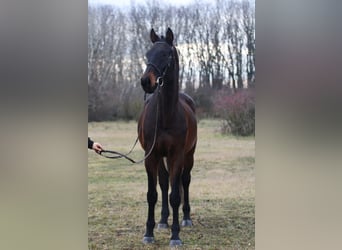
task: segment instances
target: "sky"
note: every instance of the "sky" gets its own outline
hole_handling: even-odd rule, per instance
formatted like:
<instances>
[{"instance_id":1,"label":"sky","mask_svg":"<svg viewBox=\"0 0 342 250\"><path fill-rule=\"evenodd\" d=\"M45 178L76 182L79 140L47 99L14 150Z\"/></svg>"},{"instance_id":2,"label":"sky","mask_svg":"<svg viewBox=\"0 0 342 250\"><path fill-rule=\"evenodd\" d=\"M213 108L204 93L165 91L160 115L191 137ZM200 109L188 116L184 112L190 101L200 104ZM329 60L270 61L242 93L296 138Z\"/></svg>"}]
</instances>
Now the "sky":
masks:
<instances>
[{"instance_id":1,"label":"sky","mask_svg":"<svg viewBox=\"0 0 342 250\"><path fill-rule=\"evenodd\" d=\"M137 4L146 2L146 0L89 0L88 2L89 4L98 3L110 4L122 7L129 6L130 6L131 2L133 2ZM196 0L158 0L158 2L162 2L170 4L179 6L181 5L185 5L195 1ZM201 0L204 2L211 2L214 0Z\"/></svg>"}]
</instances>

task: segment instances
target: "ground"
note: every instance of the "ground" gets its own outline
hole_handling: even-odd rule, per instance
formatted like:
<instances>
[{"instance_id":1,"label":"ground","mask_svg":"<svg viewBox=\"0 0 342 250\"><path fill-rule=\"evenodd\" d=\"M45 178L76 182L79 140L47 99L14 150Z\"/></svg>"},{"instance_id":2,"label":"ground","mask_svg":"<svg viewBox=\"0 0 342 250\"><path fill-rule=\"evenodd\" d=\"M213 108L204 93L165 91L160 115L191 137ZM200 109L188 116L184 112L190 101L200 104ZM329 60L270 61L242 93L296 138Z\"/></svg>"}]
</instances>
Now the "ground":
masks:
<instances>
[{"instance_id":1,"label":"ground","mask_svg":"<svg viewBox=\"0 0 342 250\"><path fill-rule=\"evenodd\" d=\"M181 228L180 237L183 242L181 249L255 249L255 177L254 173L255 161L255 137L237 137L221 135L220 130L221 121L217 120L201 120L198 124L198 140L190 189L190 196L191 214L194 226L190 228ZM143 245L142 241L147 217L147 203L146 199L147 185L147 178L143 164L134 165L123 159L115 160L104 158L89 149L88 156L88 226L89 250L120 249L169 249L170 230L159 231L155 228L155 245ZM113 122L88 123L89 135L92 139L99 142L107 149L125 153L129 151L137 136L137 123L133 121L128 122L119 121ZM138 143L130 157L139 160L143 158L143 151ZM161 198L161 193L158 185L158 200L156 208L156 222L160 220ZM169 224L171 224L172 213L169 219ZM182 213L180 208L180 218Z\"/></svg>"}]
</instances>

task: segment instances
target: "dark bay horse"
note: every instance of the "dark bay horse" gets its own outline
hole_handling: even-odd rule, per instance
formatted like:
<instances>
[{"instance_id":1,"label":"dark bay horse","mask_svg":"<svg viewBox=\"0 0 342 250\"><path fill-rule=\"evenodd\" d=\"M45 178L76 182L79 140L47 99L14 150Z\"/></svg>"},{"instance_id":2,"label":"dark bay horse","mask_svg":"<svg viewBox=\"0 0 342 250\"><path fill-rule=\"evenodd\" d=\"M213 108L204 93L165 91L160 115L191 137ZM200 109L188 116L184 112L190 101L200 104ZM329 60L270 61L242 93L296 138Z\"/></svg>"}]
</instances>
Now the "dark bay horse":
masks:
<instances>
[{"instance_id":1,"label":"dark bay horse","mask_svg":"<svg viewBox=\"0 0 342 250\"><path fill-rule=\"evenodd\" d=\"M154 243L154 238L155 216L154 212L157 199L157 176L159 179L159 183L162 193L162 204L161 219L157 228L168 228L169 205L168 198L169 182L171 186L171 191L169 199L173 214L173 219L172 221L170 246L182 245L179 235L180 228L179 221L179 207L181 203L181 192L183 200L183 215L182 226L192 226L192 222L190 216L189 193L189 188L191 177L190 172L193 166L195 149L197 140L197 123L195 115L195 106L193 101L190 97L183 93L179 93L179 63L177 51L173 44L173 33L169 27L165 36L159 37L152 28L150 34L150 38L153 44L152 48L146 53L147 61L147 67L141 78L141 85L145 92L149 93L153 93L145 103L144 109L139 119L138 126L138 134L140 143L145 152L145 167L148 179L148 190L147 194L148 208L148 216L146 224L146 232L143 239L143 243Z\"/></svg>"}]
</instances>

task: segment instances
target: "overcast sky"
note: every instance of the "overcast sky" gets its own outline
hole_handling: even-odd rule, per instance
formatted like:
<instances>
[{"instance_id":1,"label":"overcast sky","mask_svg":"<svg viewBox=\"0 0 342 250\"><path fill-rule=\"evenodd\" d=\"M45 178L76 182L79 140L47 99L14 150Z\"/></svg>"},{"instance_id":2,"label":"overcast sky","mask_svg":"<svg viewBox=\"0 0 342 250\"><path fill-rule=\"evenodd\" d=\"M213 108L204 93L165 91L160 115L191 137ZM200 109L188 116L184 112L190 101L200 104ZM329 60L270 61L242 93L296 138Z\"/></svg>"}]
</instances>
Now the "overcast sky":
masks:
<instances>
[{"instance_id":1,"label":"overcast sky","mask_svg":"<svg viewBox=\"0 0 342 250\"><path fill-rule=\"evenodd\" d=\"M98 3L110 4L124 7L124 6L128 6L132 3L130 2L135 2L136 4L140 3L144 3L147 1L145 0L89 0L88 2L89 4ZM196 0L159 0L156 2L161 2L168 3L174 5L185 5L195 1ZM213 0L201 0L204 2L213 2Z\"/></svg>"}]
</instances>

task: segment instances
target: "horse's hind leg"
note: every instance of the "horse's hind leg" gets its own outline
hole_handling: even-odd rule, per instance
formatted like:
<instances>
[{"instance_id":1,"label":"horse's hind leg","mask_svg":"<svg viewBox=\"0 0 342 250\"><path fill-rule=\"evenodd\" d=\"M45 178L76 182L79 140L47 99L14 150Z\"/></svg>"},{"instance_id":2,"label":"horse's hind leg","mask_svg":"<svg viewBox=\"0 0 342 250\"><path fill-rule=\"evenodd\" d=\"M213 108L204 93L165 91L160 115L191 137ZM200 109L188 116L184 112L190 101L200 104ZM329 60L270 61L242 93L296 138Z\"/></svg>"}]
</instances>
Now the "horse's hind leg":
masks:
<instances>
[{"instance_id":1,"label":"horse's hind leg","mask_svg":"<svg viewBox=\"0 0 342 250\"><path fill-rule=\"evenodd\" d=\"M158 225L158 229L164 229L168 228L169 207L168 203L168 199L169 179L169 174L165 167L163 160L161 160L159 164L159 168L158 172L159 176L159 183L162 193L162 202L161 219Z\"/></svg>"},{"instance_id":2,"label":"horse's hind leg","mask_svg":"<svg viewBox=\"0 0 342 250\"><path fill-rule=\"evenodd\" d=\"M189 187L191 179L191 170L193 166L194 160L193 154L194 154L195 147L186 155L185 159L184 170L182 176L183 192L184 199L183 206L182 211L183 209L183 219L181 225L184 227L193 225L190 217L190 213L189 192Z\"/></svg>"}]
</instances>

